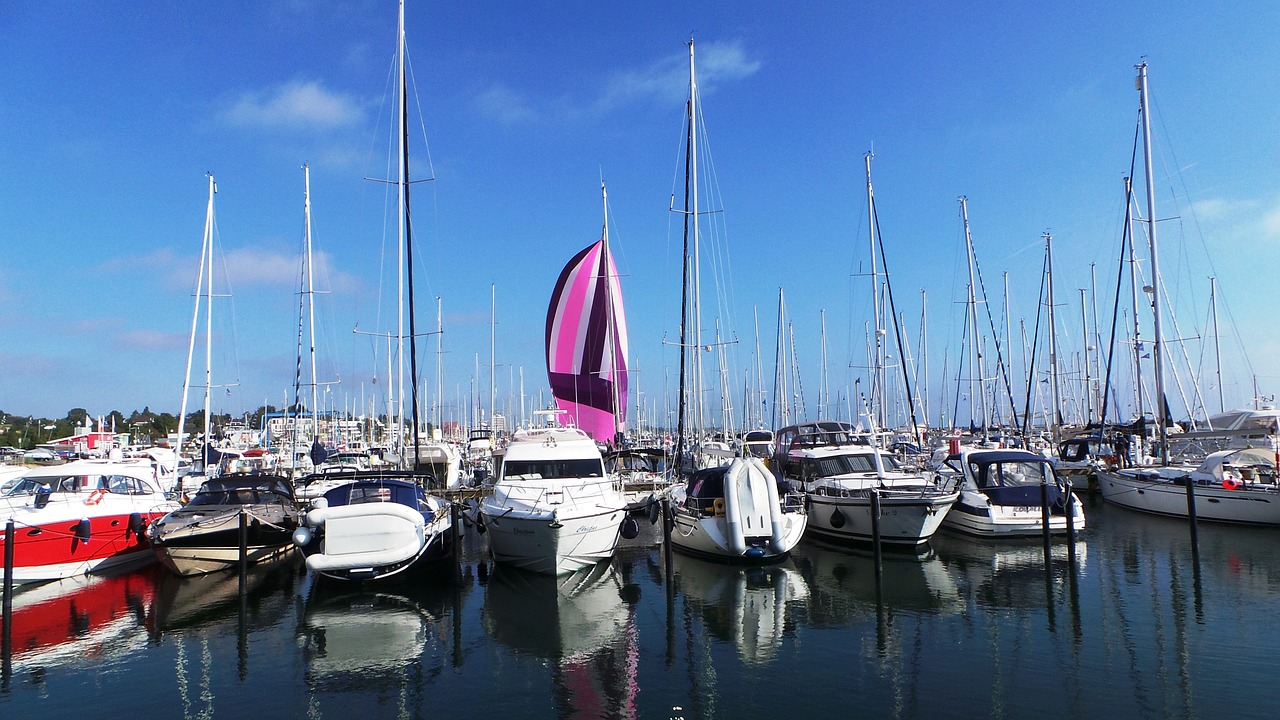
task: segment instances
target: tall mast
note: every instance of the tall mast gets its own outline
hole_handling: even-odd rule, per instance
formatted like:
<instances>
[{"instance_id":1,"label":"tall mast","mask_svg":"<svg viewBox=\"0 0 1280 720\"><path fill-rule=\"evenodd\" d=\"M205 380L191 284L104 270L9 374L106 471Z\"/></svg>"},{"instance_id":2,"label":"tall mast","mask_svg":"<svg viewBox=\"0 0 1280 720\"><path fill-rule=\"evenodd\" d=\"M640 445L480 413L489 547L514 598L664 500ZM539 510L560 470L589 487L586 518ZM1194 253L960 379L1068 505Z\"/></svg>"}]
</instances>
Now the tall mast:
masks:
<instances>
[{"instance_id":1,"label":"tall mast","mask_svg":"<svg viewBox=\"0 0 1280 720\"><path fill-rule=\"evenodd\" d=\"M974 271L975 260L967 212L967 197L961 196L960 201L968 262L969 281L967 302L969 319L971 330L970 346L971 360L971 373L976 373L977 393L974 392L974 378L970 377L970 415L972 419L972 403L976 393L979 404L982 427L982 433L984 441L989 437L988 418L983 373L983 361L979 338L979 332L977 316L976 283Z\"/></svg>"},{"instance_id":2,"label":"tall mast","mask_svg":"<svg viewBox=\"0 0 1280 720\"><path fill-rule=\"evenodd\" d=\"M601 182L603 223L602 228L602 247L600 268L601 278L605 291L606 313L606 334L604 346L607 354L606 365L601 368L609 373L613 422L611 437L606 441L611 445L617 444L620 429L619 416L621 405L618 390L618 369L616 347L615 309L613 302L613 283L609 251L607 191L604 181Z\"/></svg>"},{"instance_id":3,"label":"tall mast","mask_svg":"<svg viewBox=\"0 0 1280 720\"><path fill-rule=\"evenodd\" d=\"M1051 396L1051 428L1052 438L1055 444L1060 440L1060 424L1061 418L1056 335L1054 304L1054 294L1052 260L1052 239L1050 234L1046 232L1042 236L1046 243L1047 305L1048 332Z\"/></svg>"},{"instance_id":4,"label":"tall mast","mask_svg":"<svg viewBox=\"0 0 1280 720\"><path fill-rule=\"evenodd\" d=\"M309 184L309 167L304 164L304 240L305 262L307 270L307 303L309 322L309 348L311 379L311 411L313 444L319 440L317 381L315 350L314 303L311 206Z\"/></svg>"},{"instance_id":5,"label":"tall mast","mask_svg":"<svg viewBox=\"0 0 1280 720\"><path fill-rule=\"evenodd\" d=\"M443 361L442 338L443 334L442 317L442 298L437 295L437 327L436 331L437 341L437 347L436 390L433 417L434 426L443 436L442 421L443 383Z\"/></svg>"},{"instance_id":6,"label":"tall mast","mask_svg":"<svg viewBox=\"0 0 1280 720\"><path fill-rule=\"evenodd\" d=\"M871 378L871 399L876 411L876 422L882 428L885 424L885 398L883 357L884 351L883 345L884 331L882 322L876 240L876 216L871 171L871 161L874 156L873 151L868 151L864 157L868 214L868 223L872 294L872 312L874 319L874 333Z\"/></svg>"},{"instance_id":7,"label":"tall mast","mask_svg":"<svg viewBox=\"0 0 1280 720\"><path fill-rule=\"evenodd\" d=\"M929 390L927 331L927 292L922 288L921 293L922 302L921 311L921 346L920 350L921 362L921 375L922 379L920 383L923 387L920 391L922 415L927 428L930 416L928 408ZM941 418L938 423L941 425Z\"/></svg>"},{"instance_id":8,"label":"tall mast","mask_svg":"<svg viewBox=\"0 0 1280 720\"><path fill-rule=\"evenodd\" d=\"M1079 288L1081 315L1083 348L1084 394L1085 408L1084 421L1087 425L1092 419L1092 411L1094 407L1093 381L1092 368L1090 362L1090 337L1087 306L1086 288Z\"/></svg>"},{"instance_id":9,"label":"tall mast","mask_svg":"<svg viewBox=\"0 0 1280 720\"><path fill-rule=\"evenodd\" d=\"M1153 334L1153 359L1156 389L1155 410L1161 465L1168 465L1167 408L1164 400L1163 357L1160 300L1160 282L1156 228L1155 199L1150 121L1149 91L1147 76L1147 66L1145 62L1137 66L1137 82L1139 93L1143 135L1147 201L1147 218L1152 280Z\"/></svg>"},{"instance_id":10,"label":"tall mast","mask_svg":"<svg viewBox=\"0 0 1280 720\"><path fill-rule=\"evenodd\" d=\"M405 386L404 365L406 240L403 220L406 216L408 187L407 148L407 101L405 51L405 15L404 0L400 0L398 7L397 72L399 87L397 115L398 119L398 147L397 176L398 180L397 259L397 371L394 431L394 448L403 459L403 427Z\"/></svg>"},{"instance_id":11,"label":"tall mast","mask_svg":"<svg viewBox=\"0 0 1280 720\"><path fill-rule=\"evenodd\" d=\"M196 300L193 309L188 355L178 422L176 451L181 454L186 416L192 362L194 355L195 340L201 305L200 299L203 293L212 294L210 290L205 288L205 276L208 271L211 282L212 248L214 225L214 196L216 192L216 184L212 173L207 173L208 183L208 197L206 219L202 243L200 268L197 276ZM207 443L209 386L208 356L206 357L205 410L206 421L205 426ZM204 304L208 306L208 296Z\"/></svg>"},{"instance_id":12,"label":"tall mast","mask_svg":"<svg viewBox=\"0 0 1280 720\"><path fill-rule=\"evenodd\" d=\"M1141 377L1141 324L1138 316L1139 302L1138 265L1133 230L1133 198L1132 177L1124 178L1126 200L1125 229L1126 235L1129 239L1128 256L1128 263L1130 267L1130 281L1131 307L1133 326L1133 357L1134 383L1133 387L1136 417L1140 419L1144 416Z\"/></svg>"},{"instance_id":13,"label":"tall mast","mask_svg":"<svg viewBox=\"0 0 1280 720\"><path fill-rule=\"evenodd\" d=\"M704 381L700 348L702 337L701 325L700 252L698 209L697 137L699 120L698 115L699 105L695 69L694 43L691 38L689 45L690 123L688 144L689 150L689 189L692 205L690 220L692 224L693 278L693 336L695 345L692 393L695 411L695 430L700 441L705 434L705 421L703 405Z\"/></svg>"},{"instance_id":14,"label":"tall mast","mask_svg":"<svg viewBox=\"0 0 1280 720\"><path fill-rule=\"evenodd\" d=\"M1225 411L1224 391L1222 384L1222 373L1220 349L1219 343L1220 339L1219 330L1216 295L1216 277L1210 275L1210 304L1212 312L1214 349L1219 406L1218 410L1219 414Z\"/></svg>"}]
</instances>

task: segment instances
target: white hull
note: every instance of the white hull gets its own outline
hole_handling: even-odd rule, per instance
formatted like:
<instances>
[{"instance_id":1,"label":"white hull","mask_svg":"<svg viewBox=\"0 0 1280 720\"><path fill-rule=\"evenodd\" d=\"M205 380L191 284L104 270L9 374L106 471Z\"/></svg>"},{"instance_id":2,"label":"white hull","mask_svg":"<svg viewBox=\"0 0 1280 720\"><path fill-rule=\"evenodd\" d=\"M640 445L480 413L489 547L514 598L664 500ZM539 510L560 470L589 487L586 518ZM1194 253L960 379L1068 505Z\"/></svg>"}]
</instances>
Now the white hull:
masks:
<instances>
[{"instance_id":1,"label":"white hull","mask_svg":"<svg viewBox=\"0 0 1280 720\"><path fill-rule=\"evenodd\" d=\"M1172 478L1153 470L1126 469L1119 471L1102 471L1098 473L1100 490L1106 501L1137 511L1184 518L1188 517L1187 495L1185 481L1175 484ZM1202 481L1194 484L1196 519L1209 521L1261 525L1280 525L1280 493L1274 485L1248 485L1235 489L1226 489L1221 484ZM1185 470L1165 469L1168 475L1188 476Z\"/></svg>"},{"instance_id":2,"label":"white hull","mask_svg":"<svg viewBox=\"0 0 1280 720\"><path fill-rule=\"evenodd\" d=\"M238 567L239 561L239 548L199 547L166 547L156 549L157 559L168 569L183 577L207 574ZM294 551L292 543L283 545L262 545L246 547L246 560L250 565L268 561Z\"/></svg>"},{"instance_id":3,"label":"white hull","mask_svg":"<svg viewBox=\"0 0 1280 720\"><path fill-rule=\"evenodd\" d=\"M943 519L943 525L950 529L974 536L1015 538L1038 537L1043 535L1042 509L1037 506L1012 506L990 505L983 494L975 490L963 490L960 498ZM1083 530L1086 524L1082 504L1078 498L1072 497L1073 525L1075 533ZM1051 514L1049 518L1050 535L1062 535L1067 533L1066 516Z\"/></svg>"},{"instance_id":4,"label":"white hull","mask_svg":"<svg viewBox=\"0 0 1280 720\"><path fill-rule=\"evenodd\" d=\"M955 492L944 495L922 497L920 493L897 494L892 491L883 491L880 501L879 535L882 544L912 548L925 543L935 534L958 496ZM871 498L861 495L842 497L819 494L809 494L808 533L827 540L863 542L874 542Z\"/></svg>"},{"instance_id":5,"label":"white hull","mask_svg":"<svg viewBox=\"0 0 1280 720\"><path fill-rule=\"evenodd\" d=\"M782 517L782 530L780 548L776 550L772 549L767 542L758 548L761 552L748 556L741 555L732 550L732 541L727 521L724 517L707 516L697 517L683 510L677 510L674 514L674 526L671 536L673 547L692 555L727 560L746 560L764 563L782 561L803 537L807 523L807 516L802 513L785 513ZM771 536L765 534L758 536L747 536L747 542L768 540Z\"/></svg>"},{"instance_id":6,"label":"white hull","mask_svg":"<svg viewBox=\"0 0 1280 720\"><path fill-rule=\"evenodd\" d=\"M589 515L557 516L547 513L518 515L514 513L493 512L494 508L484 504L480 514L489 539L490 550L495 560L537 573L558 575L576 572L611 558L615 552L625 508L615 507Z\"/></svg>"}]
</instances>

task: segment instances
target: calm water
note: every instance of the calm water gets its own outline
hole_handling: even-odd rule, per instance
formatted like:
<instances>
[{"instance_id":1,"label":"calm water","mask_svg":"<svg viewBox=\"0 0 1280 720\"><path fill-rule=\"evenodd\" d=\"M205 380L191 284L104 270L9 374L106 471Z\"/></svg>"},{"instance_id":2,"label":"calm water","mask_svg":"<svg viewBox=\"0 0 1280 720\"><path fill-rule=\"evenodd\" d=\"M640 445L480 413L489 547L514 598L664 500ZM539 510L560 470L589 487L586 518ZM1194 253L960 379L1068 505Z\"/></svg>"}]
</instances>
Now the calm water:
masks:
<instances>
[{"instance_id":1,"label":"calm water","mask_svg":"<svg viewBox=\"0 0 1280 720\"><path fill-rule=\"evenodd\" d=\"M471 532L465 537L463 578L440 585L356 593L315 585L295 561L252 573L250 595L241 602L235 575L182 580L155 571L20 590L0 690L0 718L60 717L96 706L139 718L350 718L476 716L503 718L845 718L1113 718L1274 717L1280 710L1277 671L1280 532L1200 525L1199 565L1193 562L1186 523L1136 515L1095 501L1087 507L1090 527L1082 534L1074 573L1060 541L1046 571L1040 542L994 545L943 534L925 557L885 556L879 603L871 554L803 545L782 566L740 571L674 555L672 583L666 582L663 557L649 529L599 573L562 582L483 564L484 538Z\"/></svg>"}]
</instances>

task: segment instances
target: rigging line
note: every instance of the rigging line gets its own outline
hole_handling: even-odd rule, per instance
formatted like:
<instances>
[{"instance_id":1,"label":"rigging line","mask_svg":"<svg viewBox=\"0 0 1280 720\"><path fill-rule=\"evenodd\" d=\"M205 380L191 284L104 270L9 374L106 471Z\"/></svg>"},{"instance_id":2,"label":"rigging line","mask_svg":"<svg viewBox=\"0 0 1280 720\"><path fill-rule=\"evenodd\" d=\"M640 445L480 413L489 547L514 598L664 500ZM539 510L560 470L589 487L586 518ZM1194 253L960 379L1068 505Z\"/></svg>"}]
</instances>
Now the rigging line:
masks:
<instances>
[{"instance_id":1,"label":"rigging line","mask_svg":"<svg viewBox=\"0 0 1280 720\"><path fill-rule=\"evenodd\" d=\"M1022 434L1024 438L1029 438L1029 430L1031 411L1031 401L1032 391L1036 386L1035 377L1036 373L1035 366L1036 350L1038 343L1041 315L1039 309L1045 301L1046 281L1048 273L1048 255L1046 254L1043 262L1041 280L1041 286L1038 294L1036 322L1033 332L1031 347L1031 355L1028 361L1028 376L1026 385L1027 389L1023 415Z\"/></svg>"},{"instance_id":2,"label":"rigging line","mask_svg":"<svg viewBox=\"0 0 1280 720\"><path fill-rule=\"evenodd\" d=\"M1123 283L1126 250L1132 239L1129 235L1128 230L1131 224L1126 222L1123 231L1118 264L1111 330L1107 350L1106 372L1103 383L1103 396L1098 418L1099 426L1105 426L1109 401L1108 392L1110 388L1118 321L1119 317L1120 295ZM1125 212L1129 213L1132 194L1132 186L1127 184Z\"/></svg>"},{"instance_id":3,"label":"rigging line","mask_svg":"<svg viewBox=\"0 0 1280 720\"><path fill-rule=\"evenodd\" d=\"M976 255L976 249L971 249L973 256L973 263L986 312L992 334L992 341L996 351L1000 377L1003 381L1010 406L1014 413L1014 424L1018 425L1018 421L1008 371L1003 360L1001 346L994 322L985 288L985 284Z\"/></svg>"},{"instance_id":4,"label":"rigging line","mask_svg":"<svg viewBox=\"0 0 1280 720\"><path fill-rule=\"evenodd\" d=\"M888 296L890 313L893 317L895 334L906 393L912 426L912 434L918 445L923 445L922 440L919 435L919 427L909 374L906 365L906 358L902 334L891 287L890 275L887 266L887 261L878 213L873 202L871 211L874 217L877 240L879 247L881 259L881 265L884 269L886 292Z\"/></svg>"}]
</instances>

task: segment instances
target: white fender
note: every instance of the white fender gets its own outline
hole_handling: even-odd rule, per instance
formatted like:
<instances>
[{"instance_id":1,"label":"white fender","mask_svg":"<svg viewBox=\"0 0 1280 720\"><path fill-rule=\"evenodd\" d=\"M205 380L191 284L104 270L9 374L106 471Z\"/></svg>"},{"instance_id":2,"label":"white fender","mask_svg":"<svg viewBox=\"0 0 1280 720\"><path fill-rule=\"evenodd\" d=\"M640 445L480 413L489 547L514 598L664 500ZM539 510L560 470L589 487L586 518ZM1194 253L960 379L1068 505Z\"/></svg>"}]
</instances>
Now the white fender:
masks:
<instances>
[{"instance_id":1,"label":"white fender","mask_svg":"<svg viewBox=\"0 0 1280 720\"><path fill-rule=\"evenodd\" d=\"M742 529L737 489L742 483L750 481L746 474L749 466L744 460L734 459L724 477L724 492L726 535L731 550L739 556L746 552L746 544Z\"/></svg>"},{"instance_id":2,"label":"white fender","mask_svg":"<svg viewBox=\"0 0 1280 720\"><path fill-rule=\"evenodd\" d=\"M780 554L786 551L786 544L784 536L784 521L782 515L782 510L776 482L771 473L760 458L752 458L751 461L753 466L758 470L765 482L769 504L771 527L770 547L773 551Z\"/></svg>"}]
</instances>

